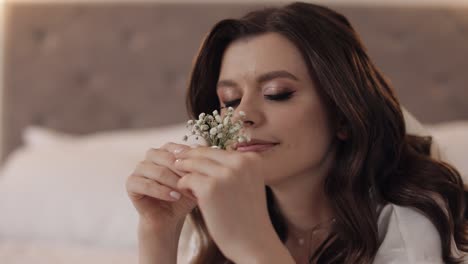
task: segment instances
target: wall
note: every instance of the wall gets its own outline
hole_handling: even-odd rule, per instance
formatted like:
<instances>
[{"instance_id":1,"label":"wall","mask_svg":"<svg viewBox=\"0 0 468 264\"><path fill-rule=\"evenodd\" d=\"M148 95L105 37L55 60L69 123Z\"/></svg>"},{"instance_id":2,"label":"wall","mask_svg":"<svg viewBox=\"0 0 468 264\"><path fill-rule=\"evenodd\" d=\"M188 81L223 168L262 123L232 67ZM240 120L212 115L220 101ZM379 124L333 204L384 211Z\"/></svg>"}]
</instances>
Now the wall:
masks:
<instances>
[{"instance_id":1,"label":"wall","mask_svg":"<svg viewBox=\"0 0 468 264\"><path fill-rule=\"evenodd\" d=\"M0 118L2 115L2 105L3 99L2 95L3 89L3 57L4 23L5 14L4 13L4 1L8 3L49 3L51 2L64 3L62 2L71 3L75 2L80 3L87 3L91 2L100 3L133 2L146 2L195 3L208 2L215 3L229 3L233 2L237 3L250 2L253 0L204 0L202 1L192 0L118 0L0 0ZM307 1L312 2L326 4L337 4L360 5L386 5L390 6L394 5L405 6L452 6L454 5L461 6L459 5L468 6L468 0L318 0L314 1ZM271 3L279 3L278 1L270 0L256 0L257 2L266 4ZM2 136L2 132L1 121L0 124L0 139ZM283 3L292 1L280 1Z\"/></svg>"}]
</instances>

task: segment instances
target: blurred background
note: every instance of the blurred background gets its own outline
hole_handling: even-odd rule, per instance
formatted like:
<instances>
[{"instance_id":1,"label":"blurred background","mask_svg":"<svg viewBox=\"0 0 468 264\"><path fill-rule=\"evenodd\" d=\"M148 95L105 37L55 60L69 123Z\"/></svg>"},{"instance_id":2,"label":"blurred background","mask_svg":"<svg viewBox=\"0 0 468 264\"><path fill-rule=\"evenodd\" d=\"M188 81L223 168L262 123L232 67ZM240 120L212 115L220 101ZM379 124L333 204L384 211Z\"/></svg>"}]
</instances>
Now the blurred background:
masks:
<instances>
[{"instance_id":1,"label":"blurred background","mask_svg":"<svg viewBox=\"0 0 468 264\"><path fill-rule=\"evenodd\" d=\"M237 18L249 11L260 7L280 5L291 1L181 1L134 1L91 0L2 1L0 5L0 158L0 263L137 263L136 230L138 217L126 194L125 181L148 148L159 147L167 141L182 143L181 137L187 132L183 122L188 118L184 104L185 91L193 59L205 34L219 20L230 17ZM468 177L468 35L468 0L323 0L310 2L326 5L344 14L362 37L370 56L391 82L411 122L411 132L434 137L443 159L455 165L464 177Z\"/></svg>"}]
</instances>

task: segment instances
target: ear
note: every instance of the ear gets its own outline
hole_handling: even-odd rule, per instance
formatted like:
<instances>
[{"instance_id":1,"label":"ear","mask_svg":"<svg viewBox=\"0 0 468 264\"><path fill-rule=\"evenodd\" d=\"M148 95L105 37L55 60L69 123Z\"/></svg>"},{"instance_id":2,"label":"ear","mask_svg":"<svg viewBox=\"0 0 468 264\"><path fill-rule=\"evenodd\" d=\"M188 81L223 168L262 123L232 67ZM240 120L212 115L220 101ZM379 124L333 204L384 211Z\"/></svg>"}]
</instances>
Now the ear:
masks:
<instances>
[{"instance_id":1,"label":"ear","mask_svg":"<svg viewBox=\"0 0 468 264\"><path fill-rule=\"evenodd\" d=\"M340 130L337 132L337 136L340 140L345 141L347 140L349 135L348 136L348 132L345 130Z\"/></svg>"},{"instance_id":2,"label":"ear","mask_svg":"<svg viewBox=\"0 0 468 264\"><path fill-rule=\"evenodd\" d=\"M345 141L348 139L349 135L345 120L341 118L337 125L336 134L336 135L340 140Z\"/></svg>"}]
</instances>

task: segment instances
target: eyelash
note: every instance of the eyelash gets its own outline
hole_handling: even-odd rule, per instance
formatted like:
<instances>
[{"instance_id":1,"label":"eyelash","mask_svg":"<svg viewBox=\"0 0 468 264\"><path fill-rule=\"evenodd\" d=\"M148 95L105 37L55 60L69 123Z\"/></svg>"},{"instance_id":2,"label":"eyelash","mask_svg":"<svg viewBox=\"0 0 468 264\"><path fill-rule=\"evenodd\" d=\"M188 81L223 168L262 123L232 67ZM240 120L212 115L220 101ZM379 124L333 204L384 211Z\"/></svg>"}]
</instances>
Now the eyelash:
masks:
<instances>
[{"instance_id":1,"label":"eyelash","mask_svg":"<svg viewBox=\"0 0 468 264\"><path fill-rule=\"evenodd\" d=\"M269 100L278 101L285 101L289 99L294 92L284 92L286 93L282 93L274 95L265 95ZM239 103L240 101L240 99L239 99L231 101L225 102L222 103L226 106L222 107L222 108L233 107Z\"/></svg>"}]
</instances>

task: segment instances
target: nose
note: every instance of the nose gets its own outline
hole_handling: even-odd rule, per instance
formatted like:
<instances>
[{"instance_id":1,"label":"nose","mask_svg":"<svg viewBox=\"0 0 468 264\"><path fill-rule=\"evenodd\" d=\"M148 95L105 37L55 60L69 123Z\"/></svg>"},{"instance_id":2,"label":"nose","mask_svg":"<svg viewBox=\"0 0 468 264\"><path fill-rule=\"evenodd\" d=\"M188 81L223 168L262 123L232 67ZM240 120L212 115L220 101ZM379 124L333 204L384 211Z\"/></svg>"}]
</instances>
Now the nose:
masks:
<instances>
[{"instance_id":1,"label":"nose","mask_svg":"<svg viewBox=\"0 0 468 264\"><path fill-rule=\"evenodd\" d=\"M252 128L260 126L264 121L265 117L262 108L261 104L260 104L254 100L250 100L245 96L243 97L235 110L235 113L233 118L235 123L237 120L241 120L245 128ZM245 113L245 117L241 117L239 113L242 112L241 111Z\"/></svg>"},{"instance_id":2,"label":"nose","mask_svg":"<svg viewBox=\"0 0 468 264\"><path fill-rule=\"evenodd\" d=\"M245 120L243 121L244 127L254 126L252 125L256 124L251 120Z\"/></svg>"}]
</instances>

